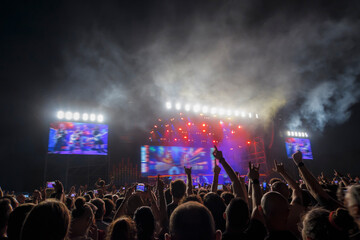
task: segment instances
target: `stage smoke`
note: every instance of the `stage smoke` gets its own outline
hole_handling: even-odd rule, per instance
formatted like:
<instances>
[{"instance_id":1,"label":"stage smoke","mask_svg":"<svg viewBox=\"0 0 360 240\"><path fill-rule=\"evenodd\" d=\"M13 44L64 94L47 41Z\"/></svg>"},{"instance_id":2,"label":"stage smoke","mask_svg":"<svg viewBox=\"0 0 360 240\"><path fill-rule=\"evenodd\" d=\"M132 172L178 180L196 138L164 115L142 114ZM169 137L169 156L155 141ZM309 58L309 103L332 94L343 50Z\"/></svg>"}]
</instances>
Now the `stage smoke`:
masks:
<instances>
[{"instance_id":1,"label":"stage smoke","mask_svg":"<svg viewBox=\"0 0 360 240\"><path fill-rule=\"evenodd\" d=\"M164 1L156 7L146 9L147 13L144 20L133 23L132 16L122 14L124 10L118 9L118 16L111 20L96 15L92 29L80 30L71 45L64 47L64 69L59 69L61 76L77 90L78 98L86 98L117 111L119 121L128 127L146 127L154 121L154 116L161 114L167 101L207 105L211 109L215 106L219 108L229 107L247 112L259 113L262 119L270 120L282 109L286 109L289 129L299 128L306 123L321 131L329 122L342 123L350 117L350 107L359 100L360 93L359 78L360 49L357 45L360 41L360 28L357 4L325 6L319 3L290 2L284 1L275 7L265 0L259 5L252 1L225 1L209 3L205 1L200 4L194 4L189 8L183 9L180 2L173 7ZM114 13L116 6L110 6L101 10L104 15ZM113 24L118 21L123 21L131 25L123 23L116 29Z\"/></svg>"}]
</instances>

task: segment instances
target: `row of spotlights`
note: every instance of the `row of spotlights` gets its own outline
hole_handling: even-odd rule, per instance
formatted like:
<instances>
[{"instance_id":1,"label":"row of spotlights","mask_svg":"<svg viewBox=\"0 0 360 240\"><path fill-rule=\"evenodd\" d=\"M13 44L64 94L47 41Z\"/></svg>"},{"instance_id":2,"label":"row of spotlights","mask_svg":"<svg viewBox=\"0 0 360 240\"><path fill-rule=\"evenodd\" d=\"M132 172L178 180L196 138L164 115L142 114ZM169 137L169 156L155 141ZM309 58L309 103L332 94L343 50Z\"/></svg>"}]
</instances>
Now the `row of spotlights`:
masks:
<instances>
[{"instance_id":1,"label":"row of spotlights","mask_svg":"<svg viewBox=\"0 0 360 240\"><path fill-rule=\"evenodd\" d=\"M259 115L257 114L248 113L237 111L221 109L218 109L214 107L210 108L207 106L201 106L198 104L193 105L193 106L189 104L185 104L183 107L181 103L178 103L174 104L174 106L175 110L179 110L183 109L188 112L192 110L192 111L196 113L200 112L204 114L208 114L224 116L224 115L231 116L239 116L252 118L254 116L255 118L259 118ZM166 102L166 108L169 110L173 108L173 105L171 102Z\"/></svg>"},{"instance_id":2,"label":"row of spotlights","mask_svg":"<svg viewBox=\"0 0 360 240\"><path fill-rule=\"evenodd\" d=\"M58 119L75 120L75 121L80 120L80 118L84 121L89 121L89 120L93 122L97 121L98 122L103 122L104 120L104 119L103 115L100 114L98 115L91 113L92 114L84 113L80 116L80 114L81 113L75 112L74 113L70 112L58 111L57 113L57 117Z\"/></svg>"},{"instance_id":3,"label":"row of spotlights","mask_svg":"<svg viewBox=\"0 0 360 240\"><path fill-rule=\"evenodd\" d=\"M308 134L305 132L299 132L287 131L287 135L289 136L302 137L308 137Z\"/></svg>"}]
</instances>

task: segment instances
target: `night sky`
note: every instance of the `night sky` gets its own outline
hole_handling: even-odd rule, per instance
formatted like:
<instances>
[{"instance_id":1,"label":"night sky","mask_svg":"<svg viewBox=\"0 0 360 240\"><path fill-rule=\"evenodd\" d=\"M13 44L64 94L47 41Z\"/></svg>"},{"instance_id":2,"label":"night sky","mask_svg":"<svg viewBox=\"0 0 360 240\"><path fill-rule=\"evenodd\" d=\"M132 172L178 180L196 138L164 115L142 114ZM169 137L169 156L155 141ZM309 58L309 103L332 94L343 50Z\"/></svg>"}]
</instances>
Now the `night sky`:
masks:
<instances>
[{"instance_id":1,"label":"night sky","mask_svg":"<svg viewBox=\"0 0 360 240\"><path fill-rule=\"evenodd\" d=\"M146 132L157 117L163 114L163 103L168 100L177 100L223 107L245 106L253 112L258 112L265 122L275 122L279 129L303 129L310 133L315 159L311 164L314 173L323 171L330 176L333 168L359 175L360 134L360 44L360 1L265 1L221 1L217 0L191 1L133 1L0 1L0 72L2 93L1 118L1 141L0 186L6 189L25 191L41 184L48 139L48 127L57 110L64 109L75 111L96 111L104 113L107 121L117 135L138 136L138 132Z\"/></svg>"}]
</instances>

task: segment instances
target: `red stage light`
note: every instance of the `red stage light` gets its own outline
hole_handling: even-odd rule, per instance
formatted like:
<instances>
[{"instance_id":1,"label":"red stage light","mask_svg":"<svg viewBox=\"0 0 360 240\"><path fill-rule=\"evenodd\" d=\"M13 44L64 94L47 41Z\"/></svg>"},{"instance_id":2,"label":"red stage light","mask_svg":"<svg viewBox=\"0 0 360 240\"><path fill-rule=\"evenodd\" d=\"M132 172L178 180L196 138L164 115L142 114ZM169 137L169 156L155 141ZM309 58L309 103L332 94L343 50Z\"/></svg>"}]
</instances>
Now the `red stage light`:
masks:
<instances>
[{"instance_id":1,"label":"red stage light","mask_svg":"<svg viewBox=\"0 0 360 240\"><path fill-rule=\"evenodd\" d=\"M247 144L251 144L251 142L249 141L247 141Z\"/></svg>"},{"instance_id":2,"label":"red stage light","mask_svg":"<svg viewBox=\"0 0 360 240\"><path fill-rule=\"evenodd\" d=\"M204 134L206 131L205 129L202 130Z\"/></svg>"},{"instance_id":3,"label":"red stage light","mask_svg":"<svg viewBox=\"0 0 360 240\"><path fill-rule=\"evenodd\" d=\"M177 141L176 137L174 140L175 141Z\"/></svg>"},{"instance_id":4,"label":"red stage light","mask_svg":"<svg viewBox=\"0 0 360 240\"><path fill-rule=\"evenodd\" d=\"M179 128L179 131L182 131L182 128Z\"/></svg>"},{"instance_id":5,"label":"red stage light","mask_svg":"<svg viewBox=\"0 0 360 240\"><path fill-rule=\"evenodd\" d=\"M187 125L190 126L191 126L191 122L188 122Z\"/></svg>"},{"instance_id":6,"label":"red stage light","mask_svg":"<svg viewBox=\"0 0 360 240\"><path fill-rule=\"evenodd\" d=\"M241 125L239 125L238 127L240 130L241 126Z\"/></svg>"},{"instance_id":7,"label":"red stage light","mask_svg":"<svg viewBox=\"0 0 360 240\"><path fill-rule=\"evenodd\" d=\"M213 143L216 143L215 139L214 141L213 139Z\"/></svg>"},{"instance_id":8,"label":"red stage light","mask_svg":"<svg viewBox=\"0 0 360 240\"><path fill-rule=\"evenodd\" d=\"M205 123L201 125L204 127L207 125Z\"/></svg>"},{"instance_id":9,"label":"red stage light","mask_svg":"<svg viewBox=\"0 0 360 240\"><path fill-rule=\"evenodd\" d=\"M187 139L187 136L184 136L184 139Z\"/></svg>"},{"instance_id":10,"label":"red stage light","mask_svg":"<svg viewBox=\"0 0 360 240\"><path fill-rule=\"evenodd\" d=\"M165 130L167 131L168 134L169 132L169 130Z\"/></svg>"},{"instance_id":11,"label":"red stage light","mask_svg":"<svg viewBox=\"0 0 360 240\"><path fill-rule=\"evenodd\" d=\"M232 130L231 133L234 134L236 132Z\"/></svg>"},{"instance_id":12,"label":"red stage light","mask_svg":"<svg viewBox=\"0 0 360 240\"><path fill-rule=\"evenodd\" d=\"M223 123L224 122L220 120L219 122L222 126Z\"/></svg>"}]
</instances>

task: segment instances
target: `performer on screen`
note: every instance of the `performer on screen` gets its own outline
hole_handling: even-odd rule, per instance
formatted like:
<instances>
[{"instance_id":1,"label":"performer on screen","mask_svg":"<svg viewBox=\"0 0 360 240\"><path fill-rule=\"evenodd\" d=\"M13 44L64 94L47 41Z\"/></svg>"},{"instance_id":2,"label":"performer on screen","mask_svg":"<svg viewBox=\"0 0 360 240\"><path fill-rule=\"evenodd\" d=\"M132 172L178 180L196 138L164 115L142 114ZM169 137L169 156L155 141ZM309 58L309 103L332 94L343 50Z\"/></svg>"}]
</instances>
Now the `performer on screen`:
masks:
<instances>
[{"instance_id":1,"label":"performer on screen","mask_svg":"<svg viewBox=\"0 0 360 240\"><path fill-rule=\"evenodd\" d=\"M82 132L79 125L78 127L77 125L76 129L71 136L71 143L72 143L70 147L70 152L72 152L78 145L83 153L83 151L81 139Z\"/></svg>"},{"instance_id":2,"label":"performer on screen","mask_svg":"<svg viewBox=\"0 0 360 240\"><path fill-rule=\"evenodd\" d=\"M63 146L66 146L66 140L67 130L65 129L65 125L61 123L59 126L59 128L56 133L55 136L56 141L54 149L54 152L61 152Z\"/></svg>"},{"instance_id":3,"label":"performer on screen","mask_svg":"<svg viewBox=\"0 0 360 240\"><path fill-rule=\"evenodd\" d=\"M105 133L101 133L99 129L99 126L95 126L93 133L94 139L94 146L98 153L102 153L100 152L106 153L106 151L104 149L104 143L102 139L102 137L104 134Z\"/></svg>"}]
</instances>

